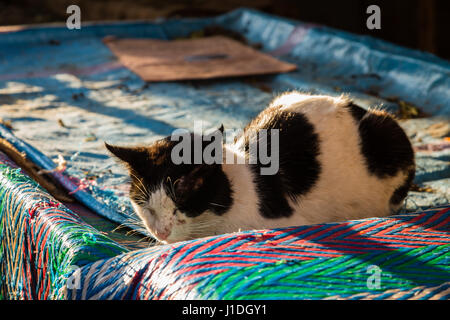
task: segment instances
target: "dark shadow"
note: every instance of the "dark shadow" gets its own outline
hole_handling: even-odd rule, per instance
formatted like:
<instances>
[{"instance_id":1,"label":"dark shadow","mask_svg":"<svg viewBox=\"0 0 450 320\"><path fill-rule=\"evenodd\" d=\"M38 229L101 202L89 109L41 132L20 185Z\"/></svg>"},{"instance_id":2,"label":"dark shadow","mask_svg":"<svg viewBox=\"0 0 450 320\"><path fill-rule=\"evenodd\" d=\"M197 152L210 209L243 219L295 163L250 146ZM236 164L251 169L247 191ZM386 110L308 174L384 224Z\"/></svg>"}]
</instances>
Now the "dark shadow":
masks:
<instances>
[{"instance_id":1,"label":"dark shadow","mask_svg":"<svg viewBox=\"0 0 450 320\"><path fill-rule=\"evenodd\" d=\"M78 89L67 87L67 83L60 81L53 77L47 77L38 85L43 88L41 92L25 93L16 93L4 95L8 98L7 105L13 105L19 99L32 99L36 97L42 96L42 94L50 94L56 96L57 100L53 101L54 104L62 102L88 111L108 116L117 118L131 126L143 128L151 130L156 135L161 135L166 136L171 134L176 128L165 122L145 116L139 113L139 110L123 109L116 107L103 105L97 101L90 99L87 94L91 89L81 88ZM46 109L53 108L53 105L42 107L36 109ZM20 79L13 82L22 82L27 85L31 84Z\"/></svg>"}]
</instances>

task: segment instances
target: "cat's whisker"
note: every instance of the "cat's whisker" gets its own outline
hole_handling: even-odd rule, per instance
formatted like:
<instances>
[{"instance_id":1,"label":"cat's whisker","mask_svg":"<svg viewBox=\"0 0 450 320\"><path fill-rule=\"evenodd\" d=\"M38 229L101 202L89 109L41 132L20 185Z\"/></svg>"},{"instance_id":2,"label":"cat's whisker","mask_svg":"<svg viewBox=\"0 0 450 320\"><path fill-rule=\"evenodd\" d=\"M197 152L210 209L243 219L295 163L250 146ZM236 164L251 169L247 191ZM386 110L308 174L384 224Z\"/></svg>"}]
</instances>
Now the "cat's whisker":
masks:
<instances>
[{"instance_id":1,"label":"cat's whisker","mask_svg":"<svg viewBox=\"0 0 450 320\"><path fill-rule=\"evenodd\" d=\"M225 220L218 218L220 219L211 219L204 221L199 221L190 224L188 233L189 235L197 238L200 237L213 235L215 230L217 230L217 226L222 224Z\"/></svg>"},{"instance_id":2,"label":"cat's whisker","mask_svg":"<svg viewBox=\"0 0 450 320\"><path fill-rule=\"evenodd\" d=\"M168 179L170 187L169 192L172 197L176 202L177 199L176 194L174 188L174 183L172 183L171 177L166 178Z\"/></svg>"},{"instance_id":3,"label":"cat's whisker","mask_svg":"<svg viewBox=\"0 0 450 320\"><path fill-rule=\"evenodd\" d=\"M130 172L130 175L136 179L139 183L137 186L138 188L142 193L144 195L148 197L150 196L149 190L148 189L143 182L143 179L139 177L135 174L132 172Z\"/></svg>"},{"instance_id":4,"label":"cat's whisker","mask_svg":"<svg viewBox=\"0 0 450 320\"><path fill-rule=\"evenodd\" d=\"M130 172L130 176L134 177L137 182L139 182L139 184L134 184L143 195L148 197L149 199L150 195L149 192L147 188L144 184L142 180L142 179L137 176L132 172Z\"/></svg>"},{"instance_id":5,"label":"cat's whisker","mask_svg":"<svg viewBox=\"0 0 450 320\"><path fill-rule=\"evenodd\" d=\"M145 236L143 237L137 241L140 242L147 242L152 246L158 243L158 241L152 237L150 236Z\"/></svg>"},{"instance_id":6,"label":"cat's whisker","mask_svg":"<svg viewBox=\"0 0 450 320\"><path fill-rule=\"evenodd\" d=\"M227 206L215 203L209 202L209 204L220 207L222 207L226 208Z\"/></svg>"}]
</instances>

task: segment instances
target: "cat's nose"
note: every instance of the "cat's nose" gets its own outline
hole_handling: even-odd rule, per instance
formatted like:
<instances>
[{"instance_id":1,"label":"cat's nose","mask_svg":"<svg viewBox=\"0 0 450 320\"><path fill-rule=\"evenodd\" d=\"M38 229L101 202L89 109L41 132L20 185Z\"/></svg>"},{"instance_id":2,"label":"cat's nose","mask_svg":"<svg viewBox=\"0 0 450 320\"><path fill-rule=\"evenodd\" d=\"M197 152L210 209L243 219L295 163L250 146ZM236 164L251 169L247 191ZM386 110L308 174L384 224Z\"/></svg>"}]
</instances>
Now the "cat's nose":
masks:
<instances>
[{"instance_id":1,"label":"cat's nose","mask_svg":"<svg viewBox=\"0 0 450 320\"><path fill-rule=\"evenodd\" d=\"M159 240L163 241L167 239L169 236L171 232L171 230L170 229L166 229L160 230L156 229L158 230L155 230L155 235L158 239Z\"/></svg>"}]
</instances>

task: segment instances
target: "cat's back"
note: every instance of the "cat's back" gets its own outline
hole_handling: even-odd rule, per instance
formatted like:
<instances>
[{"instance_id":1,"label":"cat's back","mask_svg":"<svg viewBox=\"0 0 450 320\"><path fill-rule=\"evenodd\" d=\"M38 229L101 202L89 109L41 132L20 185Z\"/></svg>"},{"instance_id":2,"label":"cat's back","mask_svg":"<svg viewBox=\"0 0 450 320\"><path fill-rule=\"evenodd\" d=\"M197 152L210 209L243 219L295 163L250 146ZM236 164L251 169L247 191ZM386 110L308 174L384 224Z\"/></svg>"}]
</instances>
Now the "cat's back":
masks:
<instances>
[{"instance_id":1,"label":"cat's back","mask_svg":"<svg viewBox=\"0 0 450 320\"><path fill-rule=\"evenodd\" d=\"M278 211L276 207L285 202L282 207L286 213L280 217L288 223L298 223L299 216L307 223L318 223L327 221L387 215L398 209L406 195L414 176L414 154L410 143L405 133L392 117L380 111L367 111L357 106L344 96L338 97L307 95L297 92L291 92L275 99L270 106L266 109L249 124L246 129L279 129L279 172L273 177L260 176L256 178L260 191L271 190L271 195L263 196L260 202L269 204L270 210ZM271 189L270 185L277 185L276 189ZM285 201L273 201L282 197ZM286 212L291 208L291 215Z\"/></svg>"}]
</instances>

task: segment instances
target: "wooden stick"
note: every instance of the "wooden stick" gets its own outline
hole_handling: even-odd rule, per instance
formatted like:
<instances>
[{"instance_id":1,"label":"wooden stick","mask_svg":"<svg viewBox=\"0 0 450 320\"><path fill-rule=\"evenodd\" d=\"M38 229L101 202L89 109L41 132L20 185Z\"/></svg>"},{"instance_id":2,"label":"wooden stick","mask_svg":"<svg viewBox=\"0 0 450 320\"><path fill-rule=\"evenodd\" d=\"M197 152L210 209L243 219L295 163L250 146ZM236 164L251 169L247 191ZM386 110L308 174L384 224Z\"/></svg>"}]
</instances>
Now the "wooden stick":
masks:
<instances>
[{"instance_id":1,"label":"wooden stick","mask_svg":"<svg viewBox=\"0 0 450 320\"><path fill-rule=\"evenodd\" d=\"M21 168L33 179L40 185L44 188L56 199L62 202L74 202L74 200L58 182L51 175L47 173L34 163L26 158L25 154L20 152L8 141L6 139L0 138L0 151L2 151Z\"/></svg>"}]
</instances>

